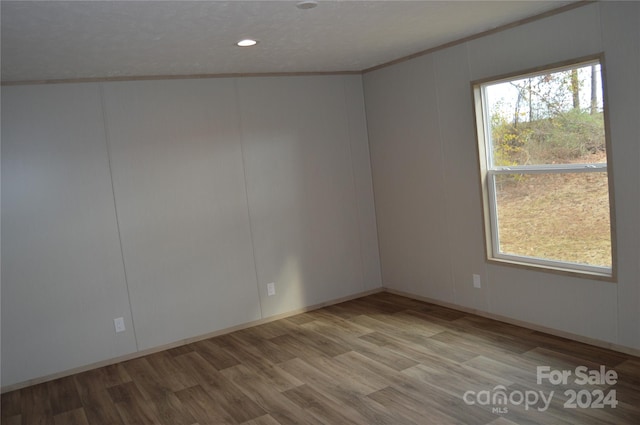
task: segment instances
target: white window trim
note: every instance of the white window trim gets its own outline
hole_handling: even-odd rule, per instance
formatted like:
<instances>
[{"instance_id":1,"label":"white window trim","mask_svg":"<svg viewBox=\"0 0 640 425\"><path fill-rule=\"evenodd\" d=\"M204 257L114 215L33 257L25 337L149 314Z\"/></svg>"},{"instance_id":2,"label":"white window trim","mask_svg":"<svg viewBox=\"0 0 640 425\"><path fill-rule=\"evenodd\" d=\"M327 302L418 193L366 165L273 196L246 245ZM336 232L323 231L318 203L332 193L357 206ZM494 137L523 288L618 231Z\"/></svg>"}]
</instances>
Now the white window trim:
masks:
<instances>
[{"instance_id":1,"label":"white window trim","mask_svg":"<svg viewBox=\"0 0 640 425\"><path fill-rule=\"evenodd\" d=\"M603 68L602 77L603 93L606 99L603 56L597 56L582 60L571 61L561 65L545 67L529 72L516 73L506 77L500 77L472 83L480 164L481 182L485 228L487 261L538 269L567 273L571 275L580 275L615 281L616 262L614 209L613 204L613 190L611 168L609 164L611 156L606 106L605 102L605 131L607 155L607 163L548 164L536 165L493 166L492 153L487 137L491 134L489 127L490 119L485 90L488 84L494 84L518 78L525 78L529 75L539 75L540 71L556 72L597 63ZM506 254L499 251L499 234L495 180L495 176L509 174L544 174L567 173L596 173L603 172L608 173L609 183L608 189L609 193L612 267L604 267L566 261L559 261L513 254Z\"/></svg>"}]
</instances>

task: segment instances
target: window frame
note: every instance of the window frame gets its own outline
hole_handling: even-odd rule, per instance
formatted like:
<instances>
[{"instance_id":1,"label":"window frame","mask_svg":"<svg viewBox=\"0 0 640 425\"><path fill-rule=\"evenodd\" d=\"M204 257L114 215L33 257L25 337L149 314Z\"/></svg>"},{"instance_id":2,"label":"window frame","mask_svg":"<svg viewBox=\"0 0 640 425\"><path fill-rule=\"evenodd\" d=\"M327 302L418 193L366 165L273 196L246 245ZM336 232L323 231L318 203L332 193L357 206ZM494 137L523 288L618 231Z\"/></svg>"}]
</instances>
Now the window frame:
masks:
<instances>
[{"instance_id":1,"label":"window frame","mask_svg":"<svg viewBox=\"0 0 640 425\"><path fill-rule=\"evenodd\" d=\"M483 79L472 81L471 86L476 135L476 141L480 178L486 262L600 280L617 282L617 249L615 220L614 184L606 81L605 61L604 53L593 55ZM604 120L606 163L553 164L503 166L493 166L490 132L490 118L485 90L486 86L512 80L519 79L548 72L557 72L596 63L600 65L603 103L603 120ZM611 267L598 266L504 253L500 252L495 176L511 174L595 173L606 172L608 180L609 214L611 250Z\"/></svg>"}]
</instances>

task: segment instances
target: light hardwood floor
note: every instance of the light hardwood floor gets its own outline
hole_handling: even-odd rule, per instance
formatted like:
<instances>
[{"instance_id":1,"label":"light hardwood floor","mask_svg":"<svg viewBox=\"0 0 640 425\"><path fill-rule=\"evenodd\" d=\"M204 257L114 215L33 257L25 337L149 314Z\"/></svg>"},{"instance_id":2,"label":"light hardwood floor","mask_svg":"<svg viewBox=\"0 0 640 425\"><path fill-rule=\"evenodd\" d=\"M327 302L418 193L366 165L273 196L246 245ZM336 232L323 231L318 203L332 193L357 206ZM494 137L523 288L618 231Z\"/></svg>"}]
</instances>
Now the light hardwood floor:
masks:
<instances>
[{"instance_id":1,"label":"light hardwood floor","mask_svg":"<svg viewBox=\"0 0 640 425\"><path fill-rule=\"evenodd\" d=\"M2 424L51 424L62 425L89 424L154 424L175 425L244 424L248 425L305 424L610 424L640 424L640 358L602 349L388 293L381 293L184 346L27 388L2 395ZM566 385L536 384L536 366L549 366L551 370L599 369L601 365L618 373L616 385L579 385L572 374ZM565 408L567 389L581 395L579 401L616 389L616 408ZM501 384L512 401L505 404L467 404L462 397L472 402L497 392ZM552 400L546 411L542 400L528 408L517 404L520 393L533 399L534 392Z\"/></svg>"}]
</instances>

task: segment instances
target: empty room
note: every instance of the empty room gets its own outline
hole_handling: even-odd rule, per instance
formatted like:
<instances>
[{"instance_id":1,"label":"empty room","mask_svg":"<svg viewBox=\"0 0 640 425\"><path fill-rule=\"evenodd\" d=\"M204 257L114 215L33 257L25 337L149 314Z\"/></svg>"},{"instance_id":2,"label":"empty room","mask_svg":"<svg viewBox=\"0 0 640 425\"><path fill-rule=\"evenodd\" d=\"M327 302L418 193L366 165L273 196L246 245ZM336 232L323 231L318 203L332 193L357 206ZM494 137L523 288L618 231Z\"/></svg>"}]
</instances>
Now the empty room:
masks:
<instances>
[{"instance_id":1,"label":"empty room","mask_svg":"<svg viewBox=\"0 0 640 425\"><path fill-rule=\"evenodd\" d=\"M1 425L426 424L639 424L640 415L640 1L5 1L1 2L1 198L0 366Z\"/></svg>"}]
</instances>

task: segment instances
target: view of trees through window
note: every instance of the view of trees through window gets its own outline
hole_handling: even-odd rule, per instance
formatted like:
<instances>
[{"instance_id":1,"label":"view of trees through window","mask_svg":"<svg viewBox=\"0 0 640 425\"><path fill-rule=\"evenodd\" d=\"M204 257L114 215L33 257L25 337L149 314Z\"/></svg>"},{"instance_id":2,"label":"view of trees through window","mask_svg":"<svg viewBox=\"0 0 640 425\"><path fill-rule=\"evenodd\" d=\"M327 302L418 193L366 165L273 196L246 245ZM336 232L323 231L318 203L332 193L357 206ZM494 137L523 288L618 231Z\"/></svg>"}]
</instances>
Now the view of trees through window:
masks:
<instances>
[{"instance_id":1,"label":"view of trees through window","mask_svg":"<svg viewBox=\"0 0 640 425\"><path fill-rule=\"evenodd\" d=\"M612 268L610 216L601 68L597 61L568 68L485 84L482 88L485 108L487 155L487 163L493 208L494 239L498 253L599 267Z\"/></svg>"}]
</instances>

